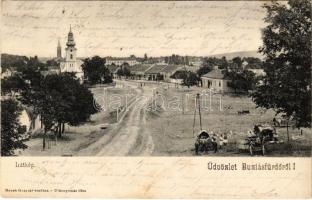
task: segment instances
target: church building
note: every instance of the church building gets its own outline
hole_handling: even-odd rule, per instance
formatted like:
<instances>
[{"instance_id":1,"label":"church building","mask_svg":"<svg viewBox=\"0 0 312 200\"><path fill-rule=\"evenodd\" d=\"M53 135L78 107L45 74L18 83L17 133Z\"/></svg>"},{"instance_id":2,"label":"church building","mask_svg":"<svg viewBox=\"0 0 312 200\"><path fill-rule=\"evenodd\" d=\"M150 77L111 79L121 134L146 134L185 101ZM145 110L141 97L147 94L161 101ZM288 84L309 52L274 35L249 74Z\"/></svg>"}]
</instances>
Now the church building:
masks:
<instances>
[{"instance_id":1,"label":"church building","mask_svg":"<svg viewBox=\"0 0 312 200\"><path fill-rule=\"evenodd\" d=\"M76 56L77 51L76 44L74 40L74 37L70 26L70 30L68 34L68 39L66 45L65 51L66 55L65 56L65 60L60 63L60 68L61 72L74 72L76 73L76 77L82 80L83 76L83 73L81 65L84 63L79 59L78 60Z\"/></svg>"}]
</instances>

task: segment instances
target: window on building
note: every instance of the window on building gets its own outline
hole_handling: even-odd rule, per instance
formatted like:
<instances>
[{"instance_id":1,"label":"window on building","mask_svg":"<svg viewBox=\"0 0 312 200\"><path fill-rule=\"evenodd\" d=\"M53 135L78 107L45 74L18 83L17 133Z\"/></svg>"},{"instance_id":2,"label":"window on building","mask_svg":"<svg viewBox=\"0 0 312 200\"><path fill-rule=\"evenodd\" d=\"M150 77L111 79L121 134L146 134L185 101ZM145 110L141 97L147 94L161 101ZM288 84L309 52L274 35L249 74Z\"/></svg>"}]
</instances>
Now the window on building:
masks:
<instances>
[{"instance_id":1,"label":"window on building","mask_svg":"<svg viewBox=\"0 0 312 200\"><path fill-rule=\"evenodd\" d=\"M221 81L219 81L219 87L221 87Z\"/></svg>"},{"instance_id":2,"label":"window on building","mask_svg":"<svg viewBox=\"0 0 312 200\"><path fill-rule=\"evenodd\" d=\"M70 59L73 59L73 55L71 53L70 55Z\"/></svg>"}]
</instances>

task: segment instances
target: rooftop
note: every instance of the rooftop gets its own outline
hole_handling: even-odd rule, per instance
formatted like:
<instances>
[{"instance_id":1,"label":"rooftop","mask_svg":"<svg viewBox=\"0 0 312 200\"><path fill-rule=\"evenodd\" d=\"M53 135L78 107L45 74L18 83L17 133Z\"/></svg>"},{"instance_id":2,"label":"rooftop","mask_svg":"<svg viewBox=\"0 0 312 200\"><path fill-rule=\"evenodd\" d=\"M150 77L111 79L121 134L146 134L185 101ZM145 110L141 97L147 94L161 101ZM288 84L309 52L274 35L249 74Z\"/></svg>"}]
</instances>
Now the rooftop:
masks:
<instances>
[{"instance_id":1,"label":"rooftop","mask_svg":"<svg viewBox=\"0 0 312 200\"><path fill-rule=\"evenodd\" d=\"M172 73L179 69L181 66L177 65L169 65L165 67L161 70L161 72L166 73Z\"/></svg>"},{"instance_id":2,"label":"rooftop","mask_svg":"<svg viewBox=\"0 0 312 200\"><path fill-rule=\"evenodd\" d=\"M202 77L217 79L227 79L225 75L224 74L223 72L222 74L222 70L218 69L214 69L212 70L206 74L202 75Z\"/></svg>"},{"instance_id":3,"label":"rooftop","mask_svg":"<svg viewBox=\"0 0 312 200\"><path fill-rule=\"evenodd\" d=\"M135 65L129 67L129 68L131 72L144 72L150 68L151 67L153 66L150 64L137 64Z\"/></svg>"},{"instance_id":4,"label":"rooftop","mask_svg":"<svg viewBox=\"0 0 312 200\"><path fill-rule=\"evenodd\" d=\"M166 67L168 66L166 65L153 65L152 67L148 69L145 73L150 74L155 74L159 73Z\"/></svg>"}]
</instances>

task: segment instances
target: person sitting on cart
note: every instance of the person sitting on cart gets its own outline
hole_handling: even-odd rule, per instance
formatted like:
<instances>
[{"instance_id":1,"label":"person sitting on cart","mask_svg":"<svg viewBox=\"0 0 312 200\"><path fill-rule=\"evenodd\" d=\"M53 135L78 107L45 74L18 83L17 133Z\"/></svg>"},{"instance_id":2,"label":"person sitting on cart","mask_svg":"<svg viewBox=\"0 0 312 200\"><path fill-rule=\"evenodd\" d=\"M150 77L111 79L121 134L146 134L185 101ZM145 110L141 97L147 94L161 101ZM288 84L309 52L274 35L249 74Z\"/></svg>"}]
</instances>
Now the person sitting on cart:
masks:
<instances>
[{"instance_id":1,"label":"person sitting on cart","mask_svg":"<svg viewBox=\"0 0 312 200\"><path fill-rule=\"evenodd\" d=\"M200 131L197 137L200 139L205 139L209 138L209 135L207 131L205 130L201 130L203 131Z\"/></svg>"},{"instance_id":2,"label":"person sitting on cart","mask_svg":"<svg viewBox=\"0 0 312 200\"><path fill-rule=\"evenodd\" d=\"M222 133L219 138L219 142L220 148L221 150L222 146L226 146L228 142L227 137L227 135L225 134L223 135Z\"/></svg>"},{"instance_id":3,"label":"person sitting on cart","mask_svg":"<svg viewBox=\"0 0 312 200\"><path fill-rule=\"evenodd\" d=\"M250 130L248 130L247 135L249 137L253 137L257 136L254 131Z\"/></svg>"},{"instance_id":4,"label":"person sitting on cart","mask_svg":"<svg viewBox=\"0 0 312 200\"><path fill-rule=\"evenodd\" d=\"M256 136L260 136L260 131L261 133L259 125L255 125L254 127L254 131L253 131Z\"/></svg>"},{"instance_id":5,"label":"person sitting on cart","mask_svg":"<svg viewBox=\"0 0 312 200\"><path fill-rule=\"evenodd\" d=\"M218 150L217 139L217 134L216 134L212 131L209 133L213 136L211 138L211 142L213 146L213 147L215 154Z\"/></svg>"}]
</instances>

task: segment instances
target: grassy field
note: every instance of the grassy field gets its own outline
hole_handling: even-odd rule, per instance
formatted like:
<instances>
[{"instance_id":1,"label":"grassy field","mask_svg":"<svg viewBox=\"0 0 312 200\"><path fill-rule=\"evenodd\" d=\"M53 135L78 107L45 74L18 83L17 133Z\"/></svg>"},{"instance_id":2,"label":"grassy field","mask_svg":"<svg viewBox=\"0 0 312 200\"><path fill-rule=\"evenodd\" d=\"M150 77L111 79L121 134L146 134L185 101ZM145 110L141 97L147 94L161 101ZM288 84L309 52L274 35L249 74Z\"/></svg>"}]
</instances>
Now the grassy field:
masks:
<instances>
[{"instance_id":1,"label":"grassy field","mask_svg":"<svg viewBox=\"0 0 312 200\"><path fill-rule=\"evenodd\" d=\"M153 102L154 108L149 114L149 121L148 125L151 131L155 145L154 155L172 155L177 156L194 155L194 139L193 130L196 136L200 129L198 110L196 116L195 125L193 128L194 122L195 98L196 94L202 92L199 88L194 88L190 89L184 88L177 89L173 88L166 88L157 90L156 106ZM233 155L241 156L249 154L239 153L237 146L238 142L247 136L247 131L253 129L254 124L265 123L271 123L275 113L271 110L266 110L257 108L250 98L245 96L239 96L214 94L210 99L209 95L205 96L201 95L201 103L202 129L216 133L229 135L229 145L216 154L209 154L222 156ZM303 135L300 135L300 130L289 128L291 139L290 143L287 142L286 128L277 128L279 139L285 142L283 144L275 145L271 152L268 152L268 156L281 156L285 155L302 156L309 156L311 153L311 129L303 129ZM247 110L251 113L243 115L237 115L240 110Z\"/></svg>"},{"instance_id":2,"label":"grassy field","mask_svg":"<svg viewBox=\"0 0 312 200\"><path fill-rule=\"evenodd\" d=\"M120 88L116 87L112 88L98 87L94 87L96 88L91 88L91 90L94 95L96 101L99 105L96 107L101 108L102 108L102 112L100 112L96 114L91 116L91 121L95 126L99 123L115 123L117 119L116 118L116 111L118 107L122 107L126 106L126 103L130 104L129 103L134 96L135 96L136 92L135 90L126 87L124 88Z\"/></svg>"}]
</instances>

